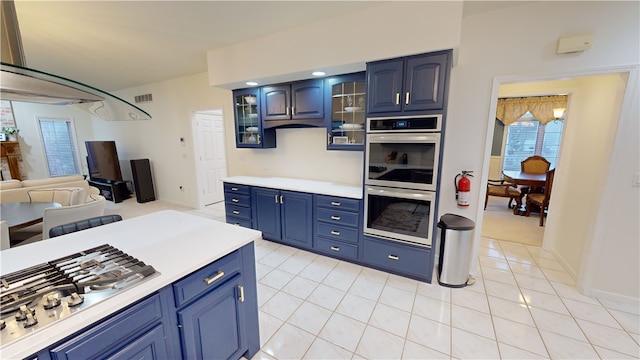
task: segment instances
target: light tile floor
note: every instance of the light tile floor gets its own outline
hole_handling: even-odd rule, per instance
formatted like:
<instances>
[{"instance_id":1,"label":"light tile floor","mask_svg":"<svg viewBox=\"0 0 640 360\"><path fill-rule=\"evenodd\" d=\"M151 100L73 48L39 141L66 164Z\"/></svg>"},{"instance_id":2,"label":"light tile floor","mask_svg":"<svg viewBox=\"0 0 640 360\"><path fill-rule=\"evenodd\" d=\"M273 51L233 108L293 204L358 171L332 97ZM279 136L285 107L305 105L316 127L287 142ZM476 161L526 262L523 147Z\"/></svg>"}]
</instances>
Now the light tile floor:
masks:
<instances>
[{"instance_id":1,"label":"light tile floor","mask_svg":"<svg viewBox=\"0 0 640 360\"><path fill-rule=\"evenodd\" d=\"M268 241L257 241L256 247L261 349L254 359L478 359L484 358L525 359L551 358L556 359L640 359L640 309L583 296L577 291L573 280L551 254L538 247L482 238L480 246L478 276L474 285L459 289L438 286L436 274L431 285ZM217 204L202 210L190 210L191 213L224 221L224 204Z\"/></svg>"}]
</instances>

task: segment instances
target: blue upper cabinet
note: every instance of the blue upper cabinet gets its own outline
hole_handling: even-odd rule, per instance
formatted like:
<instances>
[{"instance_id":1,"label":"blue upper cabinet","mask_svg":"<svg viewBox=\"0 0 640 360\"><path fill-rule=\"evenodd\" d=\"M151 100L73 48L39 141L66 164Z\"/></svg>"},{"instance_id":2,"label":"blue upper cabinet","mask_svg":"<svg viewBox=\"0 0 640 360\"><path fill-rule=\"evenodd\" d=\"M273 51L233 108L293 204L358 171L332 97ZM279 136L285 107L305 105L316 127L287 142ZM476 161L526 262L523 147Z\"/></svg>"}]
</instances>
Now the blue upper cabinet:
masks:
<instances>
[{"instance_id":1,"label":"blue upper cabinet","mask_svg":"<svg viewBox=\"0 0 640 360\"><path fill-rule=\"evenodd\" d=\"M397 113L443 109L445 105L446 89L450 64L451 50L437 52L381 61L367 63L367 92L368 96L367 107L367 113Z\"/></svg>"},{"instance_id":2,"label":"blue upper cabinet","mask_svg":"<svg viewBox=\"0 0 640 360\"><path fill-rule=\"evenodd\" d=\"M264 122L265 128L281 126L292 126L296 125L307 126L321 126L324 118L324 106L323 79L313 79L287 84L282 84L262 87L262 118Z\"/></svg>"},{"instance_id":3,"label":"blue upper cabinet","mask_svg":"<svg viewBox=\"0 0 640 360\"><path fill-rule=\"evenodd\" d=\"M260 102L259 96L260 92L259 88L251 88L233 91L235 119L236 148L272 148L276 147L276 143L275 130L265 131L260 116Z\"/></svg>"},{"instance_id":4,"label":"blue upper cabinet","mask_svg":"<svg viewBox=\"0 0 640 360\"><path fill-rule=\"evenodd\" d=\"M362 151L364 147L366 95L366 79L365 72L355 73L331 77L324 80L325 88L325 109L327 109L325 116L325 122L327 129L327 150L355 150Z\"/></svg>"}]
</instances>

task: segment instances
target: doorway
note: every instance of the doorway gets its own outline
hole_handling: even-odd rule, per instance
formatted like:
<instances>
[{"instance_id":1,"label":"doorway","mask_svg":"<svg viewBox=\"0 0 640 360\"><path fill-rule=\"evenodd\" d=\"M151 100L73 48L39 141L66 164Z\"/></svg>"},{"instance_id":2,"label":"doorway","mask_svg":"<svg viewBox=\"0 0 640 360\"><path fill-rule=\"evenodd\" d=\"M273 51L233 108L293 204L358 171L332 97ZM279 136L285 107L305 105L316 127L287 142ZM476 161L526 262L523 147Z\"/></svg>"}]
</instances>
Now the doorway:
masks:
<instances>
[{"instance_id":1,"label":"doorway","mask_svg":"<svg viewBox=\"0 0 640 360\"><path fill-rule=\"evenodd\" d=\"M225 146L224 124L223 113L222 109L212 109L208 110L196 111L193 116L194 142L194 146L197 178L198 202L200 208L224 201L224 195L222 179L227 176L227 160Z\"/></svg>"}]
</instances>

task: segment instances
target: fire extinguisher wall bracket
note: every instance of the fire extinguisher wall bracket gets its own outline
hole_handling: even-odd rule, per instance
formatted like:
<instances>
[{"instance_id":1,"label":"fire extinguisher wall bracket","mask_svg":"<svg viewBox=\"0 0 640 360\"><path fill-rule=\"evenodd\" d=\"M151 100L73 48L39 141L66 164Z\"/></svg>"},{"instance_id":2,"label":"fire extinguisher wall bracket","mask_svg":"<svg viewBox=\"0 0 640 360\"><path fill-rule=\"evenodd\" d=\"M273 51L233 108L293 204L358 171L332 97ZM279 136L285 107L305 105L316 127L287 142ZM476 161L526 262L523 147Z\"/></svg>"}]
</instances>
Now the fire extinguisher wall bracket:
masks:
<instances>
[{"instance_id":1,"label":"fire extinguisher wall bracket","mask_svg":"<svg viewBox=\"0 0 640 360\"><path fill-rule=\"evenodd\" d=\"M469 204L470 192L470 186L471 184L470 177L473 177L472 171L463 170L459 175L458 173L454 179L454 185L456 189L456 198L458 206L463 207L468 207L470 203Z\"/></svg>"}]
</instances>

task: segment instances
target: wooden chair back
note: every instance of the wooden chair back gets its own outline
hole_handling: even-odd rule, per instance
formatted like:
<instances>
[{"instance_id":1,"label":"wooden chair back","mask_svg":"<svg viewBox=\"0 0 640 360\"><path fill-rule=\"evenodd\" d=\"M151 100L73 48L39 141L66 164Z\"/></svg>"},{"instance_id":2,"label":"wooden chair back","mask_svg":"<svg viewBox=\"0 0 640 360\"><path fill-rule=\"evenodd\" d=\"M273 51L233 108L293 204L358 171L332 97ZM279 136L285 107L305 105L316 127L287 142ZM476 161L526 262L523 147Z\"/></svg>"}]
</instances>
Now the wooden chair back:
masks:
<instances>
[{"instance_id":1,"label":"wooden chair back","mask_svg":"<svg viewBox=\"0 0 640 360\"><path fill-rule=\"evenodd\" d=\"M551 163L542 156L535 155L527 158L521 162L521 171L523 172L537 174L543 174L549 171Z\"/></svg>"}]
</instances>

